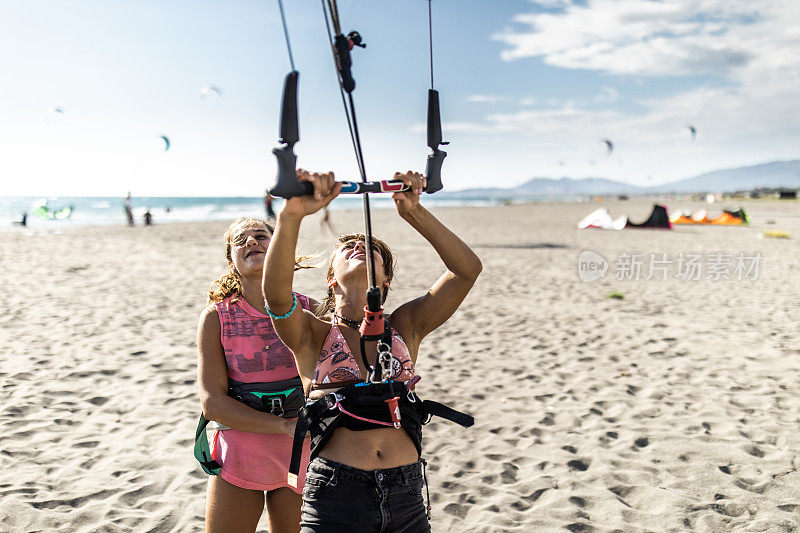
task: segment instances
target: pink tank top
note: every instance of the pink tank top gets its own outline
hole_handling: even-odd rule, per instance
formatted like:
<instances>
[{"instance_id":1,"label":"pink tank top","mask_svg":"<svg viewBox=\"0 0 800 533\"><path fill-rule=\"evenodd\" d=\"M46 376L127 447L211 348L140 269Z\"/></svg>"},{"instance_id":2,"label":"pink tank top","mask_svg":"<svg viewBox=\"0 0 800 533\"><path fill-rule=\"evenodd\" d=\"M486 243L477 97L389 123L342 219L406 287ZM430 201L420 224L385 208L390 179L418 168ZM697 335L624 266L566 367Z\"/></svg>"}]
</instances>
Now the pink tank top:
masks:
<instances>
[{"instance_id":1,"label":"pink tank top","mask_svg":"<svg viewBox=\"0 0 800 533\"><path fill-rule=\"evenodd\" d=\"M338 319L334 314L332 326L324 343L317 363L311 389L331 389L362 381L365 377L360 376L359 368L352 351L348 345L338 326ZM399 381L405 381L414 377L414 366L407 347L401 336L392 328L392 344L393 366L391 379Z\"/></svg>"},{"instance_id":2,"label":"pink tank top","mask_svg":"<svg viewBox=\"0 0 800 533\"><path fill-rule=\"evenodd\" d=\"M271 323L270 317L258 311L240 297L235 303L232 296L216 304L221 326L221 339L226 361L228 377L240 382L275 382L299 377L292 352L281 342ZM266 491L289 486L287 480L293 438L289 435L253 433L234 429L218 430L214 439L212 456L222 467L220 474L226 481L243 488ZM290 487L299 494L304 486L305 473L309 458L309 444L307 439L304 445L298 487ZM308 310L309 302L306 296L295 293L300 307Z\"/></svg>"}]
</instances>

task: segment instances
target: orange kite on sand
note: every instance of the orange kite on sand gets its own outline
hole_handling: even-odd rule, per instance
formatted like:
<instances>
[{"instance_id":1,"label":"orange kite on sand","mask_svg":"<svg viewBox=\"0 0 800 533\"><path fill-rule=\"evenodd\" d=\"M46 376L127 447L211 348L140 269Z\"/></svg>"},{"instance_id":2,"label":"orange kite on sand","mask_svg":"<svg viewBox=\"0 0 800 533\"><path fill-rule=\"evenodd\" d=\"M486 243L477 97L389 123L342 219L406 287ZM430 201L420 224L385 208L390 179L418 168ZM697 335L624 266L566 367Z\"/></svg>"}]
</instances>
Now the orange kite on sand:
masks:
<instances>
[{"instance_id":1,"label":"orange kite on sand","mask_svg":"<svg viewBox=\"0 0 800 533\"><path fill-rule=\"evenodd\" d=\"M728 212L724 212L718 217L708 221L708 224L717 225L743 225L747 223L745 220Z\"/></svg>"},{"instance_id":2,"label":"orange kite on sand","mask_svg":"<svg viewBox=\"0 0 800 533\"><path fill-rule=\"evenodd\" d=\"M732 211L726 210L719 216L712 219L708 217L706 210L701 210L697 213L691 214L684 212L672 218L671 221L674 224L692 224L715 225L747 225L749 222L749 217L741 207L738 211Z\"/></svg>"}]
</instances>

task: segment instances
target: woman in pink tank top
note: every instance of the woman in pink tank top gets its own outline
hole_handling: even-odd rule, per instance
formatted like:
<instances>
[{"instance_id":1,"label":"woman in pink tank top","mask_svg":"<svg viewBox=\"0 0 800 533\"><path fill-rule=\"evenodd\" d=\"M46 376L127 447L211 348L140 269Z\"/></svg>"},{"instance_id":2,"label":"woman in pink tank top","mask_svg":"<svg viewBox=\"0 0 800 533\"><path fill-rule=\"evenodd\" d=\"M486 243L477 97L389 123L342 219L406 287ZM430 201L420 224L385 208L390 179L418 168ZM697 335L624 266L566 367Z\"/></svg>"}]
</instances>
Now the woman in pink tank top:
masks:
<instances>
[{"instance_id":1,"label":"woman in pink tank top","mask_svg":"<svg viewBox=\"0 0 800 533\"><path fill-rule=\"evenodd\" d=\"M228 396L228 379L246 383L276 382L296 378L298 374L292 353L279 339L265 310L262 292L262 274L265 255L274 229L262 219L240 218L232 223L225 235L228 272L212 284L208 297L208 305L201 315L198 329L199 383L204 416L229 428L216 431L212 441L212 459L221 465L219 475L209 477L206 511L206 531L255 531L266 501L270 533L299 531L301 495L304 477L297 488L290 487L286 480L296 419L288 419L258 411ZM305 309L310 309L310 299L297 293L298 303ZM303 473L308 461L308 443L303 450Z\"/></svg>"}]
</instances>

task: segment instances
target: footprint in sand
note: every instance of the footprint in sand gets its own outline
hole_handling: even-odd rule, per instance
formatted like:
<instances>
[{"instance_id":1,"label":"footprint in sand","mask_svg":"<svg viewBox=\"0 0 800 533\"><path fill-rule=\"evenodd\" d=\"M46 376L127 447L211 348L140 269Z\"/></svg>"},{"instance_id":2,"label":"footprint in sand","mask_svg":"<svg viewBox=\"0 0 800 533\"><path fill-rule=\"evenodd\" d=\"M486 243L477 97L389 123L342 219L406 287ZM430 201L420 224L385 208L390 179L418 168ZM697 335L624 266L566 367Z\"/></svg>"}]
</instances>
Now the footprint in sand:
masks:
<instances>
[{"instance_id":1,"label":"footprint in sand","mask_svg":"<svg viewBox=\"0 0 800 533\"><path fill-rule=\"evenodd\" d=\"M99 441L86 441L82 442L79 442L72 445L72 448L93 448L97 447L100 443Z\"/></svg>"},{"instance_id":2,"label":"footprint in sand","mask_svg":"<svg viewBox=\"0 0 800 533\"><path fill-rule=\"evenodd\" d=\"M565 529L574 533L577 532L592 532L596 529L589 524L582 522L574 522L576 523L571 523L565 526Z\"/></svg>"},{"instance_id":3,"label":"footprint in sand","mask_svg":"<svg viewBox=\"0 0 800 533\"><path fill-rule=\"evenodd\" d=\"M522 512L527 511L532 506L527 503L519 500L514 502L510 505L514 510Z\"/></svg>"},{"instance_id":4,"label":"footprint in sand","mask_svg":"<svg viewBox=\"0 0 800 533\"><path fill-rule=\"evenodd\" d=\"M583 498L575 496L571 496L570 498L569 496L569 501L580 508L586 508L588 504L587 505L587 501Z\"/></svg>"},{"instance_id":5,"label":"footprint in sand","mask_svg":"<svg viewBox=\"0 0 800 533\"><path fill-rule=\"evenodd\" d=\"M759 494L763 494L766 490L768 486L772 484L770 480L757 480L746 478L736 478L734 482L736 486L743 489L753 493Z\"/></svg>"},{"instance_id":6,"label":"footprint in sand","mask_svg":"<svg viewBox=\"0 0 800 533\"><path fill-rule=\"evenodd\" d=\"M591 461L585 460L572 460L567 463L567 466L571 469L569 470L586 471L589 467Z\"/></svg>"},{"instance_id":7,"label":"footprint in sand","mask_svg":"<svg viewBox=\"0 0 800 533\"><path fill-rule=\"evenodd\" d=\"M524 496L521 498L529 502L534 502L538 500L547 490L550 490L547 488L541 488L536 490L528 496Z\"/></svg>"},{"instance_id":8,"label":"footprint in sand","mask_svg":"<svg viewBox=\"0 0 800 533\"><path fill-rule=\"evenodd\" d=\"M519 467L511 463L503 463L504 471L500 475L501 479L505 484L509 484L516 483L517 479L517 472Z\"/></svg>"},{"instance_id":9,"label":"footprint in sand","mask_svg":"<svg viewBox=\"0 0 800 533\"><path fill-rule=\"evenodd\" d=\"M624 498L634 491L634 487L621 485L622 486L618 486L610 487L607 489L616 495L621 498Z\"/></svg>"},{"instance_id":10,"label":"footprint in sand","mask_svg":"<svg viewBox=\"0 0 800 533\"><path fill-rule=\"evenodd\" d=\"M445 512L453 516L462 517L466 514L463 505L452 503L445 506L444 509Z\"/></svg>"},{"instance_id":11,"label":"footprint in sand","mask_svg":"<svg viewBox=\"0 0 800 533\"><path fill-rule=\"evenodd\" d=\"M751 445L752 446L745 446L743 449L745 452L755 457L759 458L763 458L765 454L762 450L755 446Z\"/></svg>"},{"instance_id":12,"label":"footprint in sand","mask_svg":"<svg viewBox=\"0 0 800 533\"><path fill-rule=\"evenodd\" d=\"M792 513L800 512L800 503L786 503L784 504L779 504L777 507L779 510Z\"/></svg>"},{"instance_id":13,"label":"footprint in sand","mask_svg":"<svg viewBox=\"0 0 800 533\"><path fill-rule=\"evenodd\" d=\"M92 404L96 406L101 406L107 402L108 402L109 398L100 396L99 396L88 399L87 401Z\"/></svg>"}]
</instances>

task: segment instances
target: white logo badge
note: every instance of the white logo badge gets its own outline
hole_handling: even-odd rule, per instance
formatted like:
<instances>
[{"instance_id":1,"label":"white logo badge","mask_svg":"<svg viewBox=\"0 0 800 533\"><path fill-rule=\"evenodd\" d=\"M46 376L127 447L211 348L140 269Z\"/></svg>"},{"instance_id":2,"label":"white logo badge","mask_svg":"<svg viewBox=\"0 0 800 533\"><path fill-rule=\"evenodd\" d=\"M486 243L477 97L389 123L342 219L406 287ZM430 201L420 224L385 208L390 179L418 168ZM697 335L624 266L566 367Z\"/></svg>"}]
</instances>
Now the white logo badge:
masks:
<instances>
[{"instance_id":1,"label":"white logo badge","mask_svg":"<svg viewBox=\"0 0 800 533\"><path fill-rule=\"evenodd\" d=\"M604 257L595 252L586 250L579 255L578 264L578 274L581 281L589 283L603 278L608 268L608 263Z\"/></svg>"}]
</instances>

